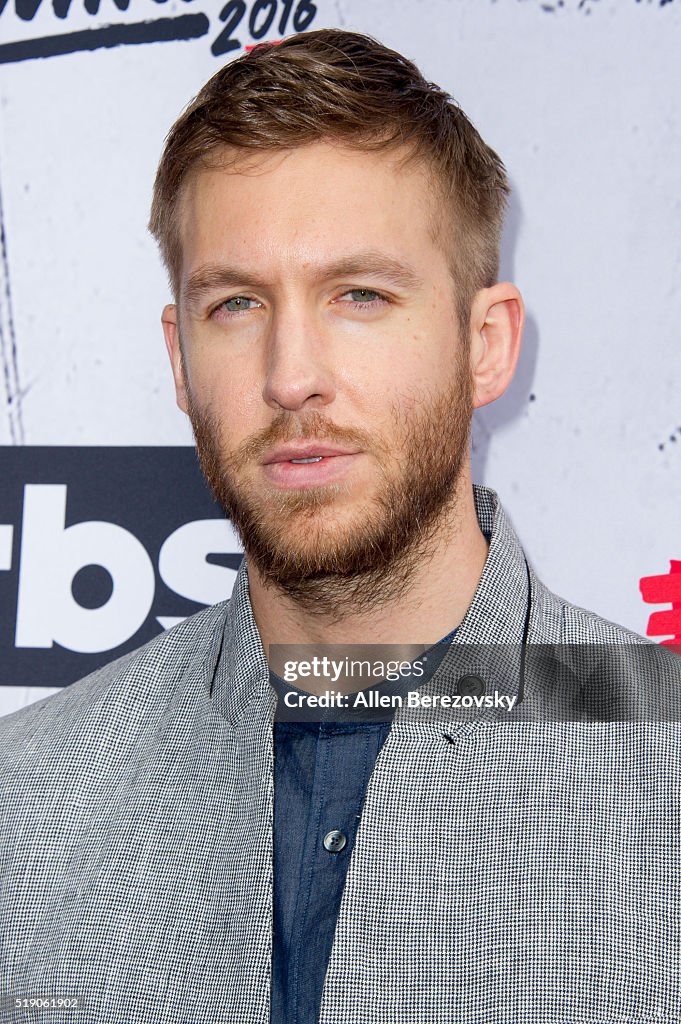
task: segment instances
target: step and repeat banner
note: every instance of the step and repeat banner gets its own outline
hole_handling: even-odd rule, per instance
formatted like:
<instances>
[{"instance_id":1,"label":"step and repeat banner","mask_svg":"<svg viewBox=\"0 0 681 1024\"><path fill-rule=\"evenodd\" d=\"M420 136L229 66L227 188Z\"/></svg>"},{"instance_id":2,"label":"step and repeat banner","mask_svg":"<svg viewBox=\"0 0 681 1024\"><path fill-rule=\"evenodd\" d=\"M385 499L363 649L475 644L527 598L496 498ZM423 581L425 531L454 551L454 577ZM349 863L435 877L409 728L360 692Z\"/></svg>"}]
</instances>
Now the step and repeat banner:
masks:
<instances>
[{"instance_id":1,"label":"step and repeat banner","mask_svg":"<svg viewBox=\"0 0 681 1024\"><path fill-rule=\"evenodd\" d=\"M473 436L474 479L497 490L540 577L561 596L664 643L681 635L681 0L194 0L6 0L0 14L0 715L27 704L143 643L189 614L229 595L241 557L240 544L201 480L186 420L176 407L159 315L170 294L155 246L146 230L153 177L166 132L183 107L217 68L257 43L309 29L336 26L370 33L415 60L427 76L450 91L505 162L514 188L504 237L502 275L520 286L529 311L523 353L514 384L499 402L476 413Z\"/></svg>"}]
</instances>

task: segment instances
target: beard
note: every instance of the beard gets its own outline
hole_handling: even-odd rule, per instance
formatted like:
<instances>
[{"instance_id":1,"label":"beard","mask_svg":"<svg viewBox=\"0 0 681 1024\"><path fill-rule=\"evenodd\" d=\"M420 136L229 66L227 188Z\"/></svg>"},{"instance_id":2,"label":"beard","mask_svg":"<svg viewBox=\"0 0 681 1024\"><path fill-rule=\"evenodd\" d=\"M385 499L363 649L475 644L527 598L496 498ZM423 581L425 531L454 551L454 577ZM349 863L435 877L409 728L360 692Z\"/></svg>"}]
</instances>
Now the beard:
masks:
<instances>
[{"instance_id":1,"label":"beard","mask_svg":"<svg viewBox=\"0 0 681 1024\"><path fill-rule=\"evenodd\" d=\"M362 613L393 601L406 591L423 561L435 555L436 532L447 522L454 530L458 484L467 461L473 405L472 379L466 351L460 351L452 379L442 391L424 395L391 409L393 428L390 438L336 425L318 410L295 413L282 410L269 426L229 453L221 443L221 421L212 409L200 409L191 394L183 367L188 407L201 469L213 493L241 537L249 566L254 565L264 585L276 588L307 613L332 622L340 621L349 609ZM283 490L270 486L257 492L242 479L273 445L305 438L348 446L372 455L379 464L378 487L365 500L355 497L346 510L340 506L352 492L352 469L349 482Z\"/></svg>"}]
</instances>

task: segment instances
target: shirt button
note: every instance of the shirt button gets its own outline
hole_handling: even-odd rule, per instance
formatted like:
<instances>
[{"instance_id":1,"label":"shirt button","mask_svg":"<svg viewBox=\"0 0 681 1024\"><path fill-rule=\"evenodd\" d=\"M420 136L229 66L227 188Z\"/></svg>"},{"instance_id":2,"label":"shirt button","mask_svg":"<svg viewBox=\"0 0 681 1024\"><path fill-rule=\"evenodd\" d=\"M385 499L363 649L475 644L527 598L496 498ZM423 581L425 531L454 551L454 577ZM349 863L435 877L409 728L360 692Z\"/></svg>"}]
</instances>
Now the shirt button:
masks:
<instances>
[{"instance_id":1,"label":"shirt button","mask_svg":"<svg viewBox=\"0 0 681 1024\"><path fill-rule=\"evenodd\" d=\"M480 696L485 694L486 689L485 682L479 676L473 675L466 675L459 679L457 689L460 696Z\"/></svg>"},{"instance_id":2,"label":"shirt button","mask_svg":"<svg viewBox=\"0 0 681 1024\"><path fill-rule=\"evenodd\" d=\"M347 845L347 838L344 833L338 830L332 830L326 834L323 840L323 844L326 850L333 853L341 851Z\"/></svg>"}]
</instances>

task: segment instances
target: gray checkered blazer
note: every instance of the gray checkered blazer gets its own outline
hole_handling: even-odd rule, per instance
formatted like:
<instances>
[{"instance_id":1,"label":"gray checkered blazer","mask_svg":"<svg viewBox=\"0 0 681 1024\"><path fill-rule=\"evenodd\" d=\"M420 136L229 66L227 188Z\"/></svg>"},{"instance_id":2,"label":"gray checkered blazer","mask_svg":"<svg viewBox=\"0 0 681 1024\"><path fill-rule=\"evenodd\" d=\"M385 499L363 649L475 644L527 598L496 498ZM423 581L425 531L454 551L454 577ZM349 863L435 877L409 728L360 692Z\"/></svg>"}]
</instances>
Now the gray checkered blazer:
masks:
<instances>
[{"instance_id":1,"label":"gray checkered blazer","mask_svg":"<svg viewBox=\"0 0 681 1024\"><path fill-rule=\"evenodd\" d=\"M679 815L681 747L679 722L514 721L484 714L455 724L398 714L371 777L347 877L319 1017L324 1024L674 1024L681 1020L681 947ZM88 1009L71 1015L7 1008L0 1011L2 1024L50 1019L113 1024L267 1024L269 1012L272 911L273 691L249 600L247 574L241 568L231 600L202 611L125 657L47 699L0 720L0 990L18 996L82 996ZM642 639L554 596L527 569L522 550L493 490L475 488L480 525L493 536L481 582L453 644L519 645L526 626L528 644L643 644Z\"/></svg>"}]
</instances>

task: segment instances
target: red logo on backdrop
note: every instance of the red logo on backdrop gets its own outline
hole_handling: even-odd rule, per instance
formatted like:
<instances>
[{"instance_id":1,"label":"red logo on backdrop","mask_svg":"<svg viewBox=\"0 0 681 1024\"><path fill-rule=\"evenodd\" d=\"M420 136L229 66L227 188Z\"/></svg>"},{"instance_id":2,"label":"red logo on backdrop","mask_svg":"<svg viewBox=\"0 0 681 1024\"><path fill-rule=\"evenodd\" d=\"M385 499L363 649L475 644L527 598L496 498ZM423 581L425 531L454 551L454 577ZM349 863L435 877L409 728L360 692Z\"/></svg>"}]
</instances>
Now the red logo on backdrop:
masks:
<instances>
[{"instance_id":1,"label":"red logo on backdrop","mask_svg":"<svg viewBox=\"0 0 681 1024\"><path fill-rule=\"evenodd\" d=\"M653 612L650 616L646 634L651 637L672 635L671 639L661 640L662 644L674 648L681 656L681 560L671 560L669 574L644 577L640 579L640 588L644 602L652 604L660 604L671 603L672 609Z\"/></svg>"}]
</instances>

